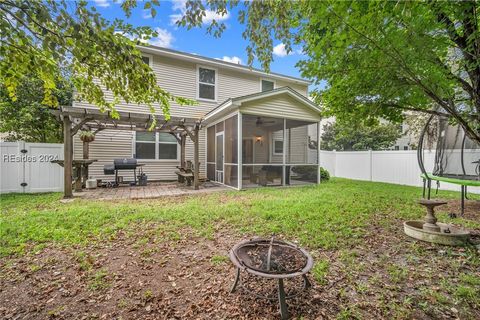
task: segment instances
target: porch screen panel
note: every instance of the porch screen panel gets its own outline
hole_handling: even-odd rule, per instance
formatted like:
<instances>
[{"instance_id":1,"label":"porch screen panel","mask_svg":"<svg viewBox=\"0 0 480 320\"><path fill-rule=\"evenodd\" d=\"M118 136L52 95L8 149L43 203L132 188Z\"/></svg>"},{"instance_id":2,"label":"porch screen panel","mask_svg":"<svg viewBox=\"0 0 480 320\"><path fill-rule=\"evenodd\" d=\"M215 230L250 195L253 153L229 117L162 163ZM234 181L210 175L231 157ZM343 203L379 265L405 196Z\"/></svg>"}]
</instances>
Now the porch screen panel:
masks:
<instances>
[{"instance_id":1,"label":"porch screen panel","mask_svg":"<svg viewBox=\"0 0 480 320\"><path fill-rule=\"evenodd\" d=\"M247 188L251 187L270 186L281 186L283 183L283 153L284 151L283 138L284 119L253 115L242 115L242 158L243 162L242 171L242 187Z\"/></svg>"},{"instance_id":2,"label":"porch screen panel","mask_svg":"<svg viewBox=\"0 0 480 320\"><path fill-rule=\"evenodd\" d=\"M207 128L207 178L210 180L215 180L215 126L210 126L212 127Z\"/></svg>"},{"instance_id":3,"label":"porch screen panel","mask_svg":"<svg viewBox=\"0 0 480 320\"><path fill-rule=\"evenodd\" d=\"M242 165L242 187L247 188L267 186L283 186L283 165Z\"/></svg>"},{"instance_id":4,"label":"porch screen panel","mask_svg":"<svg viewBox=\"0 0 480 320\"><path fill-rule=\"evenodd\" d=\"M295 166L287 166L287 181L286 181L288 185L298 185L313 184L317 184L317 180L319 169L318 165L297 165Z\"/></svg>"},{"instance_id":5,"label":"porch screen panel","mask_svg":"<svg viewBox=\"0 0 480 320\"><path fill-rule=\"evenodd\" d=\"M210 180L214 181L215 179L215 164L213 163L207 163L207 178Z\"/></svg>"},{"instance_id":6,"label":"porch screen panel","mask_svg":"<svg viewBox=\"0 0 480 320\"><path fill-rule=\"evenodd\" d=\"M218 133L224 131L224 122L222 122L224 121L220 122L215 125L216 129L217 134Z\"/></svg>"},{"instance_id":7,"label":"porch screen panel","mask_svg":"<svg viewBox=\"0 0 480 320\"><path fill-rule=\"evenodd\" d=\"M318 153L317 132L318 128L317 123L295 120L286 119L286 139L285 143L286 161L287 164L297 164L301 165L312 164L318 164Z\"/></svg>"},{"instance_id":8,"label":"porch screen panel","mask_svg":"<svg viewBox=\"0 0 480 320\"><path fill-rule=\"evenodd\" d=\"M236 115L224 121L225 143L225 164L234 164L238 163L238 144L237 146L238 140L238 117Z\"/></svg>"},{"instance_id":9,"label":"porch screen panel","mask_svg":"<svg viewBox=\"0 0 480 320\"><path fill-rule=\"evenodd\" d=\"M269 117L250 115L243 115L242 122L242 156L243 164L275 164L282 165L283 155L282 157L283 146L281 145L283 140L283 119ZM276 144L276 150L274 147Z\"/></svg>"},{"instance_id":10,"label":"porch screen panel","mask_svg":"<svg viewBox=\"0 0 480 320\"><path fill-rule=\"evenodd\" d=\"M215 128L214 126L207 128L207 162L215 163Z\"/></svg>"},{"instance_id":11,"label":"porch screen panel","mask_svg":"<svg viewBox=\"0 0 480 320\"><path fill-rule=\"evenodd\" d=\"M229 165L225 164L224 181L225 184L236 188L238 187L238 172L237 165Z\"/></svg>"}]
</instances>

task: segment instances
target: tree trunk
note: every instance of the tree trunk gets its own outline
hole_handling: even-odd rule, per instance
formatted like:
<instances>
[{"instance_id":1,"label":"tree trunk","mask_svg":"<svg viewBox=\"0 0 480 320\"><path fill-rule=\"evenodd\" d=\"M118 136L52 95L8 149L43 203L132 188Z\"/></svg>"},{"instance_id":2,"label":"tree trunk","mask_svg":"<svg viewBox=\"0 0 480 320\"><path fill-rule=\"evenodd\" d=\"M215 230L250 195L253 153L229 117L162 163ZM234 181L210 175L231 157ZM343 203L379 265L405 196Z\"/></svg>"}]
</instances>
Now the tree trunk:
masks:
<instances>
[{"instance_id":1,"label":"tree trunk","mask_svg":"<svg viewBox=\"0 0 480 320\"><path fill-rule=\"evenodd\" d=\"M64 198L70 198L73 196L72 189L72 173L73 151L73 138L71 134L71 125L72 123L68 116L64 116L63 120L64 132Z\"/></svg>"}]
</instances>

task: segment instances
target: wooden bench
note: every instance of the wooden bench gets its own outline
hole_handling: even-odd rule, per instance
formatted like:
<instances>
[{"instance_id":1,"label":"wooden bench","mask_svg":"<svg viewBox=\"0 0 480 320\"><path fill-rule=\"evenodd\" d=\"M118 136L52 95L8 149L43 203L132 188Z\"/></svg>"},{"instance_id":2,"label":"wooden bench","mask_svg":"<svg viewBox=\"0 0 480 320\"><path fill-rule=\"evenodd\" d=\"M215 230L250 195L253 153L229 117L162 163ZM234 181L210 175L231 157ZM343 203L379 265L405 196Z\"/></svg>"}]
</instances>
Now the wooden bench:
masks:
<instances>
[{"instance_id":1,"label":"wooden bench","mask_svg":"<svg viewBox=\"0 0 480 320\"><path fill-rule=\"evenodd\" d=\"M180 171L175 171L178 177L178 182L182 183L186 183L187 186L191 186L194 178L194 176L193 172L187 172L184 170L182 171L179 167Z\"/></svg>"},{"instance_id":2,"label":"wooden bench","mask_svg":"<svg viewBox=\"0 0 480 320\"><path fill-rule=\"evenodd\" d=\"M188 160L186 161L186 165L185 167L181 167L177 166L178 171L174 172L177 174L178 178L178 182L183 183L184 183L188 186L191 186L194 178L194 166L192 162L193 161Z\"/></svg>"}]
</instances>

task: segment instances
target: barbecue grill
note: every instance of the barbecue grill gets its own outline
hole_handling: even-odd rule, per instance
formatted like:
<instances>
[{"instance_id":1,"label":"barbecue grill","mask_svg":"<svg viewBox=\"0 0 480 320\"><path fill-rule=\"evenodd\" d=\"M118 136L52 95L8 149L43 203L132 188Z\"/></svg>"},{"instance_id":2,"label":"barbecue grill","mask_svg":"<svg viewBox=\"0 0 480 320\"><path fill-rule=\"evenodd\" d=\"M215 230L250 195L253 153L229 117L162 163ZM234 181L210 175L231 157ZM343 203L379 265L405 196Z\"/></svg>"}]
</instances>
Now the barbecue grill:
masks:
<instances>
[{"instance_id":1,"label":"barbecue grill","mask_svg":"<svg viewBox=\"0 0 480 320\"><path fill-rule=\"evenodd\" d=\"M118 184L118 171L121 170L133 170L134 172L134 178L135 186L137 183L136 171L137 167L140 167L144 165L145 164L138 164L137 159L131 158L125 158L121 159L114 159L113 165L109 164L105 165L104 168L104 174L107 175L111 175L115 174L115 184L119 185Z\"/></svg>"}]
</instances>

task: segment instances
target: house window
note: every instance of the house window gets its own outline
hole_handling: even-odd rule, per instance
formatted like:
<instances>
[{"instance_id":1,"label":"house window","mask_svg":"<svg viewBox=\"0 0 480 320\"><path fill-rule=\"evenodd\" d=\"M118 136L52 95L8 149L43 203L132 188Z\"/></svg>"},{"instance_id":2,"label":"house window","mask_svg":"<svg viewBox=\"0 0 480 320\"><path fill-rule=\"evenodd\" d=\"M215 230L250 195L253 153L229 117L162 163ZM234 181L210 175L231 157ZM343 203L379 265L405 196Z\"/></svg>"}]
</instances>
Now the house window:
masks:
<instances>
[{"instance_id":1,"label":"house window","mask_svg":"<svg viewBox=\"0 0 480 320\"><path fill-rule=\"evenodd\" d=\"M178 145L177 141L175 137L168 133L159 133L159 144L158 142L159 148L159 154L158 159L165 160L173 160L177 159L177 149Z\"/></svg>"},{"instance_id":2,"label":"house window","mask_svg":"<svg viewBox=\"0 0 480 320\"><path fill-rule=\"evenodd\" d=\"M156 137L154 132L138 132L136 133L135 156L138 159L156 159L155 152L155 145Z\"/></svg>"},{"instance_id":3,"label":"house window","mask_svg":"<svg viewBox=\"0 0 480 320\"><path fill-rule=\"evenodd\" d=\"M273 141L273 154L276 155L282 155L283 153L283 140L279 140L275 139Z\"/></svg>"},{"instance_id":4,"label":"house window","mask_svg":"<svg viewBox=\"0 0 480 320\"><path fill-rule=\"evenodd\" d=\"M142 54L142 60L143 62L151 67L152 67L153 56L152 55L148 55L144 54L143 56Z\"/></svg>"},{"instance_id":5,"label":"house window","mask_svg":"<svg viewBox=\"0 0 480 320\"><path fill-rule=\"evenodd\" d=\"M198 67L198 98L202 99L211 100L216 100L216 70L202 67Z\"/></svg>"},{"instance_id":6,"label":"house window","mask_svg":"<svg viewBox=\"0 0 480 320\"><path fill-rule=\"evenodd\" d=\"M275 83L273 81L265 80L262 79L261 82L261 90L262 92L269 91L273 90L274 88Z\"/></svg>"},{"instance_id":7,"label":"house window","mask_svg":"<svg viewBox=\"0 0 480 320\"><path fill-rule=\"evenodd\" d=\"M140 159L165 160L178 160L178 143L175 137L168 133L140 132L136 132L135 137L135 158Z\"/></svg>"},{"instance_id":8,"label":"house window","mask_svg":"<svg viewBox=\"0 0 480 320\"><path fill-rule=\"evenodd\" d=\"M395 150L399 150L400 148L397 144L395 147Z\"/></svg>"},{"instance_id":9,"label":"house window","mask_svg":"<svg viewBox=\"0 0 480 320\"><path fill-rule=\"evenodd\" d=\"M404 150L408 150L408 146L404 146Z\"/></svg>"}]
</instances>

